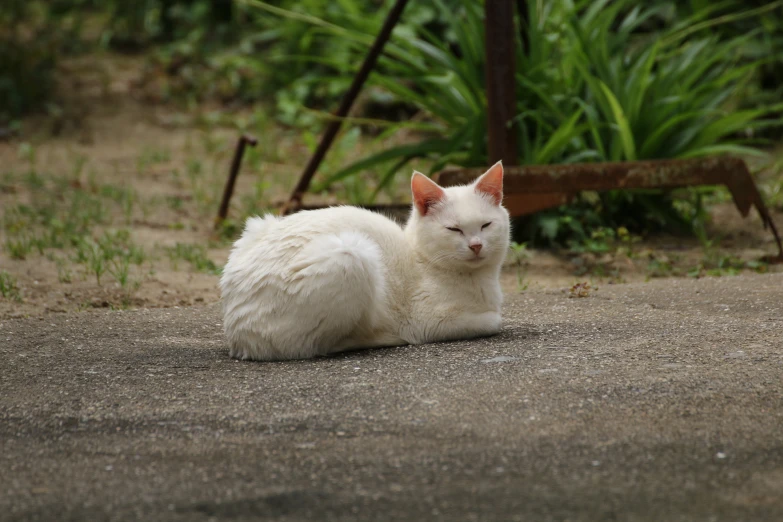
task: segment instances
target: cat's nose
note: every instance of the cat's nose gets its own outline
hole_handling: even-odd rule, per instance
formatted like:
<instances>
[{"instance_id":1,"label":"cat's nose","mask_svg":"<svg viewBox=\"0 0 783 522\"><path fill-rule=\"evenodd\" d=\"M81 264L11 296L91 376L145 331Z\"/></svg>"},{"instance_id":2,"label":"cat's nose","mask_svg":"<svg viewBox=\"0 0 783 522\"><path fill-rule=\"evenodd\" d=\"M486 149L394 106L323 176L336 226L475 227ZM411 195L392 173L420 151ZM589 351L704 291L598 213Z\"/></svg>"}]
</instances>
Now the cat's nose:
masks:
<instances>
[{"instance_id":1,"label":"cat's nose","mask_svg":"<svg viewBox=\"0 0 783 522\"><path fill-rule=\"evenodd\" d=\"M479 254L481 250L483 245L481 243L477 242L475 243L471 243L469 244L469 248L477 255Z\"/></svg>"}]
</instances>

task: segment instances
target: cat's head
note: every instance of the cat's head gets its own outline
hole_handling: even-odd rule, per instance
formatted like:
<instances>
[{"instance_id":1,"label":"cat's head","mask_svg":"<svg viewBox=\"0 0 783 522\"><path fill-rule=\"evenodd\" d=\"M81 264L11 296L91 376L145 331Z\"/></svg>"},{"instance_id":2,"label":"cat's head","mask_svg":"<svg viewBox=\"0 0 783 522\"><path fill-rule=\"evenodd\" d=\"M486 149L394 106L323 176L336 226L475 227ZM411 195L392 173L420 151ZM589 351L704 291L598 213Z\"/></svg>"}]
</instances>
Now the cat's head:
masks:
<instances>
[{"instance_id":1,"label":"cat's head","mask_svg":"<svg viewBox=\"0 0 783 522\"><path fill-rule=\"evenodd\" d=\"M413 206L406 232L420 258L435 266L458 269L468 269L501 264L508 250L510 227L508 213L502 205L503 193L503 166L499 161L470 185L444 188L420 173L414 172L411 183L413 200Z\"/></svg>"}]
</instances>

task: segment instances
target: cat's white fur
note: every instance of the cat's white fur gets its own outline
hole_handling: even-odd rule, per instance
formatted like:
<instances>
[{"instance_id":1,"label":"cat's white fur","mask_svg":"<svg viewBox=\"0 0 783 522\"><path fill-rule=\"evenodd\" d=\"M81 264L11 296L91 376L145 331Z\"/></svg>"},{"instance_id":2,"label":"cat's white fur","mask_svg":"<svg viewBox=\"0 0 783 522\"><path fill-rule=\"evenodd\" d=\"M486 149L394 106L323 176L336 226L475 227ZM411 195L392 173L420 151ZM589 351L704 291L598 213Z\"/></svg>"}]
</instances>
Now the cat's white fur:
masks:
<instances>
[{"instance_id":1,"label":"cat's white fur","mask_svg":"<svg viewBox=\"0 0 783 522\"><path fill-rule=\"evenodd\" d=\"M412 179L414 202L408 224L403 228L384 216L358 208L345 206L298 213L284 218L272 216L249 218L242 237L234 245L220 281L224 314L224 326L232 358L272 360L308 358L362 347L403 345L495 335L500 329L502 295L498 276L509 245L509 215L501 205L503 168L499 162L471 185L443 189L417 172Z\"/></svg>"}]
</instances>

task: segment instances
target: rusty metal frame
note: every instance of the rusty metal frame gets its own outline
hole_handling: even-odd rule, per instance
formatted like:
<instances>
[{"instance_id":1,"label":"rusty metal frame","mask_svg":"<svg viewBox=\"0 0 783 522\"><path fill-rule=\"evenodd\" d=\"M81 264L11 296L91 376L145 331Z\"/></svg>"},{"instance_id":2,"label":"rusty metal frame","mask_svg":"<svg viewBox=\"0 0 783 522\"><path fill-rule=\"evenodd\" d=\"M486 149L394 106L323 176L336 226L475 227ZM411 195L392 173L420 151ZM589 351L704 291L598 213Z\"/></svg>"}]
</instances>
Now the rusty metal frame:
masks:
<instances>
[{"instance_id":1,"label":"rusty metal frame","mask_svg":"<svg viewBox=\"0 0 783 522\"><path fill-rule=\"evenodd\" d=\"M706 157L683 160L663 160L623 162L547 165L506 167L504 178L505 206L512 216L525 215L566 203L579 191L601 191L618 189L673 188L701 185L725 185L731 193L735 205L742 216L746 217L755 205L765 228L769 228L774 236L778 249L778 256L769 258L768 262L783 262L783 247L778 231L746 165L742 159L731 157ZM453 169L443 171L435 175L433 179L443 186L471 183L485 169Z\"/></svg>"}]
</instances>

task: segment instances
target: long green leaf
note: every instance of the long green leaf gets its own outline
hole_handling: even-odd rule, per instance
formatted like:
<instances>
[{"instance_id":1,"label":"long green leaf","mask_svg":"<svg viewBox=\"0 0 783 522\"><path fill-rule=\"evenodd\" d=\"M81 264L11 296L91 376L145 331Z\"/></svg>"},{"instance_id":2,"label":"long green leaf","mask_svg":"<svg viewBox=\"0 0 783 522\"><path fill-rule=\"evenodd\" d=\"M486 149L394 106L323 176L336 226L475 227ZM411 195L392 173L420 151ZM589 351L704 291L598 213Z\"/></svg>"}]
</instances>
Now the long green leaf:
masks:
<instances>
[{"instance_id":1,"label":"long green leaf","mask_svg":"<svg viewBox=\"0 0 783 522\"><path fill-rule=\"evenodd\" d=\"M582 111L578 110L572 117L567 120L552 134L543 147L536 156L536 164L548 164L556 154L561 154L567 144L577 136L584 130L584 126L580 127L576 125L579 120L582 116Z\"/></svg>"},{"instance_id":2,"label":"long green leaf","mask_svg":"<svg viewBox=\"0 0 783 522\"><path fill-rule=\"evenodd\" d=\"M626 160L631 161L636 160L636 153L634 137L623 110L616 98L609 88L604 83L599 81L599 84L603 93L606 97L610 105L616 126L621 139Z\"/></svg>"},{"instance_id":3,"label":"long green leaf","mask_svg":"<svg viewBox=\"0 0 783 522\"><path fill-rule=\"evenodd\" d=\"M716 143L721 139L747 127L749 123L761 117L766 111L762 109L756 110L738 111L724 116L716 120L711 122L703 128L692 143L692 147L697 148L701 148Z\"/></svg>"},{"instance_id":4,"label":"long green leaf","mask_svg":"<svg viewBox=\"0 0 783 522\"><path fill-rule=\"evenodd\" d=\"M690 149L677 157L680 158L688 158L724 154L730 154L740 156L751 156L765 158L769 156L767 153L756 148L729 143L719 144Z\"/></svg>"},{"instance_id":5,"label":"long green leaf","mask_svg":"<svg viewBox=\"0 0 783 522\"><path fill-rule=\"evenodd\" d=\"M387 162L404 158L423 157L431 153L446 152L449 144L448 140L440 139L431 139L416 144L397 146L372 155L349 165L332 174L324 180L317 184L313 190L317 192L324 189L333 183L341 180L349 176Z\"/></svg>"}]
</instances>

